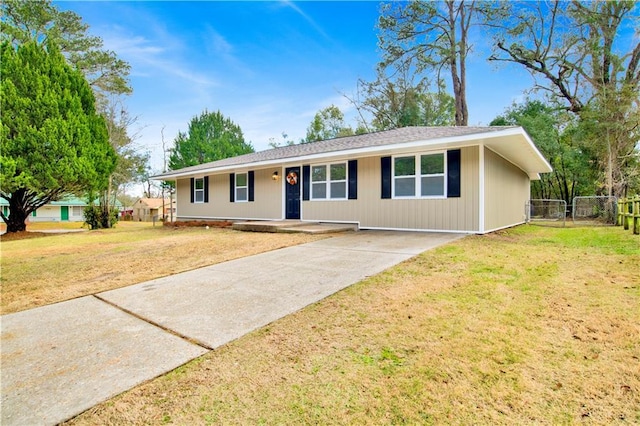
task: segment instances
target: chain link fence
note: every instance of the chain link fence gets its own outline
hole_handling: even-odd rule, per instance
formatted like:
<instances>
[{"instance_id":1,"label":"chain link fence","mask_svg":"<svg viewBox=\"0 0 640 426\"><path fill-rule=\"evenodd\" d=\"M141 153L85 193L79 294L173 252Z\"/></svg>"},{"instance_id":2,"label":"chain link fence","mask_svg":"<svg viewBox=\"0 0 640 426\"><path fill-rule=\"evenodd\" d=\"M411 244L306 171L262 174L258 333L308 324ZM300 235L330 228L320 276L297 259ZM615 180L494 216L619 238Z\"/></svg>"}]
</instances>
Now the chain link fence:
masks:
<instances>
[{"instance_id":1,"label":"chain link fence","mask_svg":"<svg viewBox=\"0 0 640 426\"><path fill-rule=\"evenodd\" d=\"M564 200L550 199L531 199L526 203L525 210L527 221L527 223L543 223L549 226L559 226L564 227L566 223L567 204Z\"/></svg>"},{"instance_id":2,"label":"chain link fence","mask_svg":"<svg viewBox=\"0 0 640 426\"><path fill-rule=\"evenodd\" d=\"M562 227L566 226L566 218L570 216L572 225L577 226L594 226L615 225L617 216L617 201L616 197L603 196L583 196L579 197L574 197L569 210L566 201L554 199L532 199L526 202L525 211L526 211L527 223L549 226L557 226Z\"/></svg>"},{"instance_id":3,"label":"chain link fence","mask_svg":"<svg viewBox=\"0 0 640 426\"><path fill-rule=\"evenodd\" d=\"M572 218L574 223L600 225L615 225L617 216L617 198L612 196L585 196L581 197L575 197L573 201Z\"/></svg>"}]
</instances>

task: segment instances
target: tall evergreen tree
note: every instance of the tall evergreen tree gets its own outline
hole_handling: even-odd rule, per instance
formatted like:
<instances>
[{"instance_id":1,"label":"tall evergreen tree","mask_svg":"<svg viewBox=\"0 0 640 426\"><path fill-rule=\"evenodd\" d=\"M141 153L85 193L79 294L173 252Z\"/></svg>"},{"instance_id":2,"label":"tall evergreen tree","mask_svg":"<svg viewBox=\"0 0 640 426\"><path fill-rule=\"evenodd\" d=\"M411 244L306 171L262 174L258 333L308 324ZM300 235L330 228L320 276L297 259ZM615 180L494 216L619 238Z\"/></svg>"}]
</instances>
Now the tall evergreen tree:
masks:
<instances>
[{"instance_id":1,"label":"tall evergreen tree","mask_svg":"<svg viewBox=\"0 0 640 426\"><path fill-rule=\"evenodd\" d=\"M87 191L104 189L109 175L115 168L116 155L109 142L104 119L96 112L94 95L83 75L69 66L63 56L52 42L44 46L32 41L15 46L7 41L1 44L0 81L1 124L0 175L0 196L9 202L9 217L0 212L7 225L7 232L25 231L27 216L38 208L68 193L83 193Z\"/></svg>"},{"instance_id":2,"label":"tall evergreen tree","mask_svg":"<svg viewBox=\"0 0 640 426\"><path fill-rule=\"evenodd\" d=\"M48 0L3 0L0 5L2 13L2 20L0 24L2 40L10 42L15 46L32 41L42 44L55 43L71 65L82 72L94 91L100 103L104 95L127 94L132 91L128 79L130 65L124 61L120 60L114 52L103 49L103 43L100 37L88 35L88 25L82 22L82 18L71 11L61 11Z\"/></svg>"},{"instance_id":3,"label":"tall evergreen tree","mask_svg":"<svg viewBox=\"0 0 640 426\"><path fill-rule=\"evenodd\" d=\"M129 79L130 65L117 57L115 52L104 49L102 38L88 34L88 25L83 22L81 17L71 11L62 11L49 0L5 0L0 3L2 14L1 29L1 39L10 43L16 47L28 42L35 42L43 45L55 43L70 65L81 72L87 80L95 95L97 104L96 108L106 120L110 143L116 151L118 159L118 167L107 188L98 194L89 194L92 202L95 195L99 196L100 206L97 210L105 220L100 221L110 228L112 223L110 219L114 214L116 197L121 189L128 183L139 179L147 161L147 156L138 154L132 146L134 139L128 133L128 128L135 120L128 116L122 101L122 97L131 93Z\"/></svg>"},{"instance_id":4,"label":"tall evergreen tree","mask_svg":"<svg viewBox=\"0 0 640 426\"><path fill-rule=\"evenodd\" d=\"M220 111L212 113L205 110L201 115L192 118L187 133L179 132L174 141L174 146L170 149L169 164L169 169L174 170L253 152L254 150L250 143L245 142L241 128L231 120L224 117Z\"/></svg>"}]
</instances>

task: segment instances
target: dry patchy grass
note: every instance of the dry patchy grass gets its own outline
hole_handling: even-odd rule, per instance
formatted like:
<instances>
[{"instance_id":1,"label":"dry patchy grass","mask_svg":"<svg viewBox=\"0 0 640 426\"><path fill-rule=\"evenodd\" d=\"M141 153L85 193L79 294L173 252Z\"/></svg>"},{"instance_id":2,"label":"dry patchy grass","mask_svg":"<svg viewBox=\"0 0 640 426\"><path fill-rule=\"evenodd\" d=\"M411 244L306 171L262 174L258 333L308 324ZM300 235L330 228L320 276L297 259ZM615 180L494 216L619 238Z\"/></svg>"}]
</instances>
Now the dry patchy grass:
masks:
<instances>
[{"instance_id":1,"label":"dry patchy grass","mask_svg":"<svg viewBox=\"0 0 640 426\"><path fill-rule=\"evenodd\" d=\"M640 239L618 228L580 229L553 229L522 227L485 236L469 237L414 258L212 352L168 374L125 393L71 420L72 425L175 424L620 424L640 423Z\"/></svg>"},{"instance_id":2,"label":"dry patchy grass","mask_svg":"<svg viewBox=\"0 0 640 426\"><path fill-rule=\"evenodd\" d=\"M100 292L241 257L315 240L320 237L298 234L272 234L242 233L226 229L154 227L145 223L123 222L113 229L64 234L49 234L42 238L2 241L1 275L2 313L5 314Z\"/></svg>"}]
</instances>

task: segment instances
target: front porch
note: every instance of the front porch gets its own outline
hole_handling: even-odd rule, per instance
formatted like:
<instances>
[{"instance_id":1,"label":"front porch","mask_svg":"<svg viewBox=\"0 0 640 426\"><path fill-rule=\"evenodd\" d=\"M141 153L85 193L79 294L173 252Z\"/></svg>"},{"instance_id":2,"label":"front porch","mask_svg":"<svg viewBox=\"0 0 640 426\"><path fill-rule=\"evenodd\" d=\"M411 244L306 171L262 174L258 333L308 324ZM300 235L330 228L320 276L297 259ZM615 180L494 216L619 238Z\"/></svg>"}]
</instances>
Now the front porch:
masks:
<instances>
[{"instance_id":1,"label":"front porch","mask_svg":"<svg viewBox=\"0 0 640 426\"><path fill-rule=\"evenodd\" d=\"M358 224L353 224L318 222L312 222L296 220L276 220L270 221L267 220L263 221L251 221L233 222L232 229L241 231L256 232L285 233L297 233L320 234L350 232L358 230Z\"/></svg>"}]
</instances>

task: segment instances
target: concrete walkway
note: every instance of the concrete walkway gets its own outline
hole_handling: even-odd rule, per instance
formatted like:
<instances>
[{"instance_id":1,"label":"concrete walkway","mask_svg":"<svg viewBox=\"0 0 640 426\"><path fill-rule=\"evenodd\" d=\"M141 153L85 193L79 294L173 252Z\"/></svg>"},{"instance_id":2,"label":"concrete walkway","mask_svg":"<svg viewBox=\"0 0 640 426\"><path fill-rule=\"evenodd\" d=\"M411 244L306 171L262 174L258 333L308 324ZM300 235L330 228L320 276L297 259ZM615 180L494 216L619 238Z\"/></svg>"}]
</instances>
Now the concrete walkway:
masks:
<instances>
[{"instance_id":1,"label":"concrete walkway","mask_svg":"<svg viewBox=\"0 0 640 426\"><path fill-rule=\"evenodd\" d=\"M171 370L213 349L330 295L344 288L422 252L461 237L454 234L363 231L235 260L119 289L1 317L1 425L56 424L72 417L111 397Z\"/></svg>"}]
</instances>

